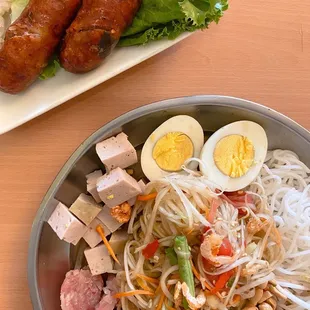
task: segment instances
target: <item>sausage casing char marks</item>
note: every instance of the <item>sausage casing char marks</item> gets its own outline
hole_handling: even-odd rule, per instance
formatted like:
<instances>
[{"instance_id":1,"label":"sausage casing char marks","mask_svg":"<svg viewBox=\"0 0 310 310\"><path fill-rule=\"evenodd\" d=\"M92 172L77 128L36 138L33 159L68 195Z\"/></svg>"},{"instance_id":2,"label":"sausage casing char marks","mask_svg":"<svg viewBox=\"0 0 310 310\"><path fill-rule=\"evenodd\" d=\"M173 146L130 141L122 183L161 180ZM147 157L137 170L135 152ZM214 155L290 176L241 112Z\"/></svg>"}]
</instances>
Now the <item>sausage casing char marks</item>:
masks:
<instances>
[{"instance_id":1,"label":"sausage casing char marks","mask_svg":"<svg viewBox=\"0 0 310 310\"><path fill-rule=\"evenodd\" d=\"M9 28L6 33L4 44L0 52L0 90L10 93L17 93L23 90L35 80L47 64L50 57L51 57L64 34L65 30L70 24L80 6L81 0L31 0L21 15Z\"/></svg>"},{"instance_id":2,"label":"sausage casing char marks","mask_svg":"<svg viewBox=\"0 0 310 310\"><path fill-rule=\"evenodd\" d=\"M131 23L141 4L141 0L84 0L82 7L79 11L77 16L67 31L61 51L60 58L62 66L68 71L75 73L80 73L89 71L99 66L106 56L110 53L117 43L122 33Z\"/></svg>"}]
</instances>

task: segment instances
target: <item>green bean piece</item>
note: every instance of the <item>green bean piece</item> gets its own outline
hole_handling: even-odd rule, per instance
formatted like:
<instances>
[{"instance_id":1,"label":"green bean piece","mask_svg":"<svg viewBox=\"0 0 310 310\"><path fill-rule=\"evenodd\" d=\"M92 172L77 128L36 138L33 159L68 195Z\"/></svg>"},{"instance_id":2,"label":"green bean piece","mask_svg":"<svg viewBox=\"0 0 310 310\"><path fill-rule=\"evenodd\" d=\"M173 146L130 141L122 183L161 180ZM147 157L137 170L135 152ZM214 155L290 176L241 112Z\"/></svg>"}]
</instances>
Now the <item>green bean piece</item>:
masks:
<instances>
[{"instance_id":1,"label":"green bean piece","mask_svg":"<svg viewBox=\"0 0 310 310\"><path fill-rule=\"evenodd\" d=\"M173 248L167 248L165 251L165 253L169 261L171 266L177 265L178 263L177 255L176 254Z\"/></svg>"},{"instance_id":2,"label":"green bean piece","mask_svg":"<svg viewBox=\"0 0 310 310\"><path fill-rule=\"evenodd\" d=\"M181 281L186 283L192 296L195 297L195 291L194 278L191 266L190 257L191 256L190 249L188 245L187 240L185 236L177 236L174 241L174 249L177 255L178 260L179 272L180 277ZM184 309L188 309L188 304L186 300L184 298L183 303Z\"/></svg>"}]
</instances>

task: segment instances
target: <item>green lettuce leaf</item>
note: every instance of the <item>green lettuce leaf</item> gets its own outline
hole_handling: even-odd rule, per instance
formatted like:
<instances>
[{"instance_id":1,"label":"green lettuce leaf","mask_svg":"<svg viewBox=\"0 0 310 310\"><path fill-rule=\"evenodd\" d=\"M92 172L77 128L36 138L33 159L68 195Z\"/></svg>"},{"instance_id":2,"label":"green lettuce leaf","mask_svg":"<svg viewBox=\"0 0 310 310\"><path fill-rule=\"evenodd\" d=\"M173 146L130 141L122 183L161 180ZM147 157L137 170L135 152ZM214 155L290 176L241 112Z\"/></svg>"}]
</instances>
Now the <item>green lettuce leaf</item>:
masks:
<instances>
[{"instance_id":1,"label":"green lettuce leaf","mask_svg":"<svg viewBox=\"0 0 310 310\"><path fill-rule=\"evenodd\" d=\"M198 29L191 24L184 20L185 21L173 21L166 24L153 27L141 32L134 35L129 36L120 40L118 46L122 47L136 45L142 45L146 44L151 41L159 40L163 38L167 38L171 40L176 38L184 32L191 32Z\"/></svg>"},{"instance_id":2,"label":"green lettuce leaf","mask_svg":"<svg viewBox=\"0 0 310 310\"><path fill-rule=\"evenodd\" d=\"M123 35L119 43L119 46L127 46L145 44L151 41L159 40L163 38L173 39L184 32L190 32L200 29L207 28L212 21L218 23L224 12L228 7L228 0L143 0L140 10L136 15L132 24Z\"/></svg>"},{"instance_id":3,"label":"green lettuce leaf","mask_svg":"<svg viewBox=\"0 0 310 310\"><path fill-rule=\"evenodd\" d=\"M59 60L55 55L49 62L48 64L41 73L39 78L42 80L45 80L54 77L61 66Z\"/></svg>"},{"instance_id":4,"label":"green lettuce leaf","mask_svg":"<svg viewBox=\"0 0 310 310\"><path fill-rule=\"evenodd\" d=\"M218 22L220 18L223 14L223 11L227 10L228 6L227 1L215 0L184 0L179 3L186 17L186 19L192 21L193 25L198 26L204 26L212 21Z\"/></svg>"},{"instance_id":5,"label":"green lettuce leaf","mask_svg":"<svg viewBox=\"0 0 310 310\"><path fill-rule=\"evenodd\" d=\"M163 26L168 23L174 20L180 20L184 19L184 13L179 5L177 0L143 0L140 9L136 15L133 21L131 26L123 33L123 37L125 37L145 31L159 25Z\"/></svg>"}]
</instances>

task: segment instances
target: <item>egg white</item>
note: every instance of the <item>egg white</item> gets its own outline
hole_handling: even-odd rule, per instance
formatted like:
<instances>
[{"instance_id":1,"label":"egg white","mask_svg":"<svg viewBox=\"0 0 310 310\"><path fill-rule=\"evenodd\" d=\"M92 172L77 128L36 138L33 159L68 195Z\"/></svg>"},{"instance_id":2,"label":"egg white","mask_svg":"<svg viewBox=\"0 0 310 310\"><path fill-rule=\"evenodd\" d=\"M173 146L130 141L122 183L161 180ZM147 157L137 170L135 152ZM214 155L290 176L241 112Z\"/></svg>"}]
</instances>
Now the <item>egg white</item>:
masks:
<instances>
[{"instance_id":1,"label":"egg white","mask_svg":"<svg viewBox=\"0 0 310 310\"><path fill-rule=\"evenodd\" d=\"M169 119L163 123L149 136L144 145L142 150L141 157L141 166L143 171L145 175L150 181L161 178L171 173L161 169L157 164L152 155L154 146L158 140L170 132L181 132L188 136L192 142L193 146L193 157L199 157L204 141L204 135L203 130L200 124L193 118L189 116L185 115L179 115ZM193 162L188 165L188 168L192 169L196 169L198 165L196 162Z\"/></svg>"},{"instance_id":2,"label":"egg white","mask_svg":"<svg viewBox=\"0 0 310 310\"><path fill-rule=\"evenodd\" d=\"M249 121L238 121L225 126L216 131L207 141L204 145L201 152L200 158L204 164L200 164L200 170L209 180L213 182L225 191L236 191L244 188L250 184L257 176L262 167L267 153L268 143L265 130L257 123ZM248 138L252 143L254 147L254 159L253 164L249 169L245 175L237 178L232 178L223 174L216 166L213 155L216 144L223 138L230 135L240 135Z\"/></svg>"}]
</instances>

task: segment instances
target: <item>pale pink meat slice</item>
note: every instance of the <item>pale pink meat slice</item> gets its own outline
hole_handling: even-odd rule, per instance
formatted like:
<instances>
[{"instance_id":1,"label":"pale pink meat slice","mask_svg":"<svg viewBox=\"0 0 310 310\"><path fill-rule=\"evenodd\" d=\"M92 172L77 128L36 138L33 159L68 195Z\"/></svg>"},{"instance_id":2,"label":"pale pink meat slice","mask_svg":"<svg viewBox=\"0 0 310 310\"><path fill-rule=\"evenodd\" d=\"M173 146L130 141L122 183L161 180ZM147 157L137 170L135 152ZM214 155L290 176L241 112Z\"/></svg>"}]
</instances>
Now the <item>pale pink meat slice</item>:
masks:
<instances>
[{"instance_id":1,"label":"pale pink meat slice","mask_svg":"<svg viewBox=\"0 0 310 310\"><path fill-rule=\"evenodd\" d=\"M61 287L61 292L60 297L62 310L94 310L96 306L99 302L101 298L103 287L103 281L101 276L93 276L89 270L72 270L67 273L64 281Z\"/></svg>"},{"instance_id":2,"label":"pale pink meat slice","mask_svg":"<svg viewBox=\"0 0 310 310\"><path fill-rule=\"evenodd\" d=\"M109 294L104 295L101 300L99 304L97 305L95 309L98 310L113 310L115 307L117 303L117 299L112 296L111 293L107 293Z\"/></svg>"},{"instance_id":3,"label":"pale pink meat slice","mask_svg":"<svg viewBox=\"0 0 310 310\"><path fill-rule=\"evenodd\" d=\"M116 278L113 276L109 276L109 277L106 283L106 287L102 290L104 290L104 295L101 300L99 304L96 306L96 310L113 310L115 307L118 301L117 299L112 296L116 293L117 293L118 290Z\"/></svg>"}]
</instances>

